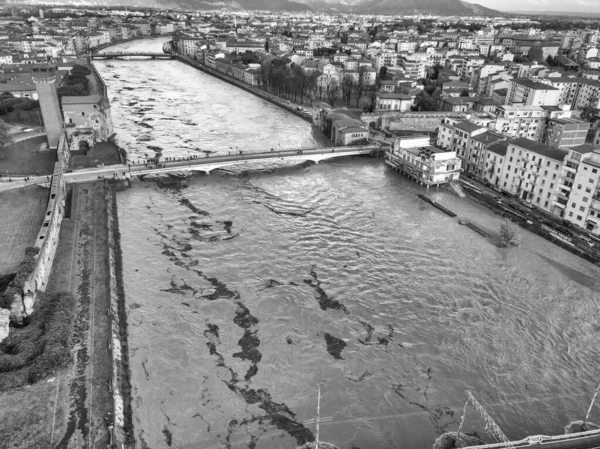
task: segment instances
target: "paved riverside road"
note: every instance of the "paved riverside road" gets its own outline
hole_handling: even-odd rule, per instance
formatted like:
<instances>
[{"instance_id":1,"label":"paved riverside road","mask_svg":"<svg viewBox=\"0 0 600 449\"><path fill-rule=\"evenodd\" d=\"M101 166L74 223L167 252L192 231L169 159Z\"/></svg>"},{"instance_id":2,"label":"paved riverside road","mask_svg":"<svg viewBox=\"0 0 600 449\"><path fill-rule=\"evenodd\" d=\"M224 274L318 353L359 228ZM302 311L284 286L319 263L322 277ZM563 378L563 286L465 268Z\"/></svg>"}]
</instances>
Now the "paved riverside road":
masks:
<instances>
[{"instance_id":1,"label":"paved riverside road","mask_svg":"<svg viewBox=\"0 0 600 449\"><path fill-rule=\"evenodd\" d=\"M100 177L107 178L117 177L122 178L128 174L135 175L141 175L155 173L167 173L172 171L187 170L210 172L215 169L232 165L244 164L256 161L273 162L283 160L312 161L317 162L321 160L354 155L369 154L380 147L371 144L370 146L329 147L306 149L298 149L263 152L248 152L248 153L189 158L178 160L161 161L157 164L134 163L125 165L121 164L77 170L65 173L66 183L88 182L96 180ZM3 178L0 183L0 191L23 187L34 184L43 185L48 185L51 177L41 176L30 176L26 182L24 177L12 177L10 182Z\"/></svg>"}]
</instances>

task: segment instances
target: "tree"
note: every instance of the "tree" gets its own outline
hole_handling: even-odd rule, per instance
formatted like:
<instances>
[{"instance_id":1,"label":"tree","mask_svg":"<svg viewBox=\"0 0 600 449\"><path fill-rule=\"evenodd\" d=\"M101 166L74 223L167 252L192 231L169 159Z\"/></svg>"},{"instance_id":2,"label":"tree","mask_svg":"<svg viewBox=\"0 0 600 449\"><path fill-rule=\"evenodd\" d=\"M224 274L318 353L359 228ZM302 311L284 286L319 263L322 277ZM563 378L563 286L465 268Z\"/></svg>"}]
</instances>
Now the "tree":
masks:
<instances>
[{"instance_id":1,"label":"tree","mask_svg":"<svg viewBox=\"0 0 600 449\"><path fill-rule=\"evenodd\" d=\"M534 46L529 49L528 56L529 60L538 62L542 62L544 60L543 53L543 49L539 46Z\"/></svg>"},{"instance_id":2,"label":"tree","mask_svg":"<svg viewBox=\"0 0 600 449\"><path fill-rule=\"evenodd\" d=\"M421 91L415 98L414 105L414 110L419 111L437 111L438 109L436 101L425 91Z\"/></svg>"},{"instance_id":3,"label":"tree","mask_svg":"<svg viewBox=\"0 0 600 449\"><path fill-rule=\"evenodd\" d=\"M327 95L328 103L333 107L335 106L335 102L338 96L339 88L340 88L339 83L335 78L330 81L330 82L327 88Z\"/></svg>"},{"instance_id":4,"label":"tree","mask_svg":"<svg viewBox=\"0 0 600 449\"><path fill-rule=\"evenodd\" d=\"M342 81L342 87L341 85L343 98L344 103L348 106L350 105L351 96L354 89L355 81L353 75L346 75Z\"/></svg>"},{"instance_id":5,"label":"tree","mask_svg":"<svg viewBox=\"0 0 600 449\"><path fill-rule=\"evenodd\" d=\"M4 154L5 148L10 144L11 140L8 127L6 123L2 120L0 120L0 159L2 159Z\"/></svg>"},{"instance_id":6,"label":"tree","mask_svg":"<svg viewBox=\"0 0 600 449\"><path fill-rule=\"evenodd\" d=\"M583 107L580 113L580 118L583 120L592 122L591 121L597 116L598 110L592 106L588 105Z\"/></svg>"},{"instance_id":7,"label":"tree","mask_svg":"<svg viewBox=\"0 0 600 449\"><path fill-rule=\"evenodd\" d=\"M469 97L470 95L469 90L465 88L461 93L460 96L463 97Z\"/></svg>"},{"instance_id":8,"label":"tree","mask_svg":"<svg viewBox=\"0 0 600 449\"><path fill-rule=\"evenodd\" d=\"M548 55L546 61L549 66L554 67L558 66L558 63L552 55Z\"/></svg>"}]
</instances>

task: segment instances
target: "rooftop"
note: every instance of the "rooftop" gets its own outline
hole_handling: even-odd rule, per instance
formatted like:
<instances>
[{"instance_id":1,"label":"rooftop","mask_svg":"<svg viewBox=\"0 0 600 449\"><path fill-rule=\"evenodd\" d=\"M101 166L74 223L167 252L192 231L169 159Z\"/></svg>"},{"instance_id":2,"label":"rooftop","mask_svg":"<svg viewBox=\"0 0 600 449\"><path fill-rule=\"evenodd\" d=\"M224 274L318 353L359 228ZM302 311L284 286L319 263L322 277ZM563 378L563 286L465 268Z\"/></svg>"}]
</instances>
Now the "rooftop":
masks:
<instances>
[{"instance_id":1,"label":"rooftop","mask_svg":"<svg viewBox=\"0 0 600 449\"><path fill-rule=\"evenodd\" d=\"M507 141L502 141L504 142L499 142L492 145L488 147L488 150L501 156L505 156L507 152L509 142Z\"/></svg>"},{"instance_id":2,"label":"rooftop","mask_svg":"<svg viewBox=\"0 0 600 449\"><path fill-rule=\"evenodd\" d=\"M558 90L558 89L554 87L544 83L526 78L516 78L518 79L511 80L518 84L525 86L532 89L543 90Z\"/></svg>"},{"instance_id":3,"label":"rooftop","mask_svg":"<svg viewBox=\"0 0 600 449\"><path fill-rule=\"evenodd\" d=\"M559 150L550 146L529 139L523 138L517 138L510 141L509 144L522 148L541 155L558 161L563 161L566 155L566 151Z\"/></svg>"},{"instance_id":4,"label":"rooftop","mask_svg":"<svg viewBox=\"0 0 600 449\"><path fill-rule=\"evenodd\" d=\"M572 150L581 154L585 154L590 153L594 151L598 151L600 150L600 146L595 145L588 143L580 145L579 146L571 147L571 151Z\"/></svg>"},{"instance_id":5,"label":"rooftop","mask_svg":"<svg viewBox=\"0 0 600 449\"><path fill-rule=\"evenodd\" d=\"M464 121L456 124L455 127L463 131L470 133L485 127L482 126L466 120Z\"/></svg>"}]
</instances>

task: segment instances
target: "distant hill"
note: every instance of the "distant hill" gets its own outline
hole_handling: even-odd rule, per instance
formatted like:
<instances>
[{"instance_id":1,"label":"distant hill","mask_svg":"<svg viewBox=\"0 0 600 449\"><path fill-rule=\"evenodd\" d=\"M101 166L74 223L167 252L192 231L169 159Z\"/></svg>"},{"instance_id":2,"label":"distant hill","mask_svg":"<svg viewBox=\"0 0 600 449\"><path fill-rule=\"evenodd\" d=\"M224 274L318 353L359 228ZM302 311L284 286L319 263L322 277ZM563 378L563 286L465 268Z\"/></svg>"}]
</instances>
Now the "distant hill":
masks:
<instances>
[{"instance_id":1,"label":"distant hill","mask_svg":"<svg viewBox=\"0 0 600 449\"><path fill-rule=\"evenodd\" d=\"M392 15L420 13L438 15L485 15L494 16L503 14L498 11L460 0L144 0L144 5L150 7L178 8L191 9L228 8L252 10L293 11L299 12L320 10L327 11L336 11L340 13L379 14L388 14ZM140 4L140 0L108 0L108 4L130 6ZM61 0L70 3L81 3L77 0Z\"/></svg>"},{"instance_id":2,"label":"distant hill","mask_svg":"<svg viewBox=\"0 0 600 449\"><path fill-rule=\"evenodd\" d=\"M316 9L329 9L334 8L342 12L346 11L351 12L373 14L409 14L420 13L438 15L502 15L498 11L475 4L459 0L349 0L341 2L338 0L298 0L305 2Z\"/></svg>"}]
</instances>

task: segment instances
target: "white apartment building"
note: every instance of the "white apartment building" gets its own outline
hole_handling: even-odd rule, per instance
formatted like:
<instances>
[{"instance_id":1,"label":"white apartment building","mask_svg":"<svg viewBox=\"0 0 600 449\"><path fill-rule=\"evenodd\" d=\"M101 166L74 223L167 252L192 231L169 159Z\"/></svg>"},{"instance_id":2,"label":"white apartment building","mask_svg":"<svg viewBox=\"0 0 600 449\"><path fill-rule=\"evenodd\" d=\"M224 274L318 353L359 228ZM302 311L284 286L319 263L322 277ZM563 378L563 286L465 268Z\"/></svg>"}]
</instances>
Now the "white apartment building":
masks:
<instances>
[{"instance_id":1,"label":"white apartment building","mask_svg":"<svg viewBox=\"0 0 600 449\"><path fill-rule=\"evenodd\" d=\"M553 196L557 187L559 179L567 152L524 138L517 138L508 142L507 149L498 185L502 189L551 213L553 206Z\"/></svg>"},{"instance_id":2,"label":"white apartment building","mask_svg":"<svg viewBox=\"0 0 600 449\"><path fill-rule=\"evenodd\" d=\"M600 147L587 144L570 149L567 156L560 179L559 187L555 193L553 213L595 234L600 236Z\"/></svg>"},{"instance_id":3,"label":"white apartment building","mask_svg":"<svg viewBox=\"0 0 600 449\"><path fill-rule=\"evenodd\" d=\"M517 104L522 104L528 106L555 106L559 104L560 96L560 90L547 84L527 78L518 78L510 80L506 99L506 105Z\"/></svg>"}]
</instances>

